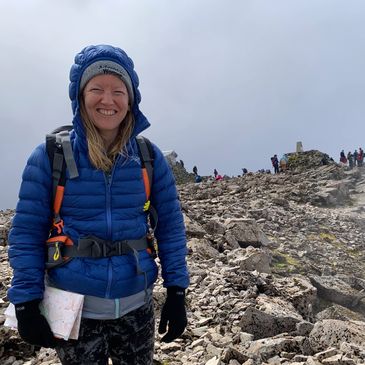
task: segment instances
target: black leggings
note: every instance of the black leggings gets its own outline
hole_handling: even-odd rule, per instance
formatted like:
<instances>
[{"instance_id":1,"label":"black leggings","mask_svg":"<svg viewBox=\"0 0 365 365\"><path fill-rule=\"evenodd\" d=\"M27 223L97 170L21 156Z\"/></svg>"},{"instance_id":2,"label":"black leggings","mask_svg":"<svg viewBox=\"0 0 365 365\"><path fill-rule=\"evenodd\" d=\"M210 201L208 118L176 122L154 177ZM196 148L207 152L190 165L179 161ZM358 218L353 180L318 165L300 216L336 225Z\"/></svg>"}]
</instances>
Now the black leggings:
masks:
<instances>
[{"instance_id":1,"label":"black leggings","mask_svg":"<svg viewBox=\"0 0 365 365\"><path fill-rule=\"evenodd\" d=\"M100 320L83 318L81 321L79 339L77 340L62 341L56 350L62 364L65 365L108 365L108 358L111 358L113 365L153 365L154 343L154 317L153 302L152 301L118 319L110 320Z\"/></svg>"}]
</instances>

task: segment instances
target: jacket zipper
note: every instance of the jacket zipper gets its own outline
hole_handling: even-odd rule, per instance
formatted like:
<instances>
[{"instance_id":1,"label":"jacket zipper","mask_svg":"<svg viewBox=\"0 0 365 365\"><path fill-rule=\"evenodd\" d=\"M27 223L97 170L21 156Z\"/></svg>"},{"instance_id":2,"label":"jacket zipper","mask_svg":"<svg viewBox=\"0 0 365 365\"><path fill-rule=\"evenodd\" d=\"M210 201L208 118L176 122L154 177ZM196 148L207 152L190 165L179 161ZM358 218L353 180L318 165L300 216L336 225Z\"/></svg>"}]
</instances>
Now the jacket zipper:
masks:
<instances>
[{"instance_id":1,"label":"jacket zipper","mask_svg":"<svg viewBox=\"0 0 365 365\"><path fill-rule=\"evenodd\" d=\"M111 187L114 173L119 157L119 155L113 166L112 171L106 174L104 173L105 180L106 184L106 207L107 229L107 236L109 240L112 240L112 225L111 202ZM113 275L112 276L112 271L111 258L109 258L108 261L108 279L106 291L106 298L110 298L110 294Z\"/></svg>"}]
</instances>

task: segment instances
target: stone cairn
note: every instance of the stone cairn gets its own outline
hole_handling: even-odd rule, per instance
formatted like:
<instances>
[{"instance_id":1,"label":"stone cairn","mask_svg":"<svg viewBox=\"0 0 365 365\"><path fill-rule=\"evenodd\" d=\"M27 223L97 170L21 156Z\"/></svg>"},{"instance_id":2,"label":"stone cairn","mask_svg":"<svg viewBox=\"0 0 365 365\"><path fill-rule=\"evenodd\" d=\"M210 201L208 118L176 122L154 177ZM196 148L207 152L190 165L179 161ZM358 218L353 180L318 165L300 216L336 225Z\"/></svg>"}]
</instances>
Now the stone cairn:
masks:
<instances>
[{"instance_id":1,"label":"stone cairn","mask_svg":"<svg viewBox=\"0 0 365 365\"><path fill-rule=\"evenodd\" d=\"M160 343L160 335L156 335L155 365L274 365L278 364L315 365L346 365L365 364L365 210L365 180L360 169L349 170L329 160L323 165L323 156L317 150L294 155L290 171L275 175L251 172L243 177L220 181L208 181L198 184L189 182L178 186L186 225L189 252L188 259L191 281L187 294L188 327L180 339L168 344ZM53 350L35 348L23 342L14 330L1 326L0 347L0 363L6 365L60 364ZM0 212L0 227L2 234L0 249L1 278L0 305L2 313L8 304L6 292L11 280L11 271L8 264L6 237L13 211ZM154 295L157 323L166 292L159 280L155 288ZM306 167L297 162L305 157Z\"/></svg>"}]
</instances>

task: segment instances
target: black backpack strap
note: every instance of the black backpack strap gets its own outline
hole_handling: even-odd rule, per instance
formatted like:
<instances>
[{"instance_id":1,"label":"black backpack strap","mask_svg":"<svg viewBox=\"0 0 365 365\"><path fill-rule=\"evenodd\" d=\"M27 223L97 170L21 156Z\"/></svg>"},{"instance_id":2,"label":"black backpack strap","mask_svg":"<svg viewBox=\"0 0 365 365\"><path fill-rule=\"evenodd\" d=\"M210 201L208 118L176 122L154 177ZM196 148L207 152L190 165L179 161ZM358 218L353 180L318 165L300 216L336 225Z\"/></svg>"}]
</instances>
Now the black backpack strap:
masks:
<instances>
[{"instance_id":1,"label":"black backpack strap","mask_svg":"<svg viewBox=\"0 0 365 365\"><path fill-rule=\"evenodd\" d=\"M52 201L54 201L58 185L64 186L66 181L66 167L69 171L70 179L78 177L78 170L73 156L69 131L72 130L72 126L61 126L53 131L51 134L46 135L46 148L52 170L53 187L52 194Z\"/></svg>"},{"instance_id":2,"label":"black backpack strap","mask_svg":"<svg viewBox=\"0 0 365 365\"><path fill-rule=\"evenodd\" d=\"M76 164L74 158L70 139L70 135L69 131L62 131L56 134L56 144L62 146L63 155L65 160L66 166L68 170L70 179L73 179L79 176Z\"/></svg>"},{"instance_id":3,"label":"black backpack strap","mask_svg":"<svg viewBox=\"0 0 365 365\"><path fill-rule=\"evenodd\" d=\"M148 176L149 184L151 189L153 178L153 150L151 142L146 138L142 136L137 136L136 138L138 146L140 159L141 159L142 167L146 169ZM148 198L149 200L149 195Z\"/></svg>"},{"instance_id":4,"label":"black backpack strap","mask_svg":"<svg viewBox=\"0 0 365 365\"><path fill-rule=\"evenodd\" d=\"M65 165L63 153L62 148L56 144L56 138L55 134L50 134L46 136L46 148L52 171L52 209L55 198L57 187L61 181L61 175L64 179L65 175L66 165Z\"/></svg>"},{"instance_id":5,"label":"black backpack strap","mask_svg":"<svg viewBox=\"0 0 365 365\"><path fill-rule=\"evenodd\" d=\"M60 216L60 211L63 201L64 189L66 182L66 169L68 169L70 179L78 177L78 170L73 155L69 132L72 128L72 126L64 126L58 128L46 136L46 148L52 171L52 190L51 207L54 216L52 228L51 230L57 232L57 234L61 234L63 226L63 222Z\"/></svg>"},{"instance_id":6,"label":"black backpack strap","mask_svg":"<svg viewBox=\"0 0 365 365\"><path fill-rule=\"evenodd\" d=\"M154 160L153 155L153 150L152 143L145 137L141 136L137 136L136 138L138 146L140 161L141 159L142 170L145 187L146 195L147 200L145 206L145 211L149 212L151 227L154 232L157 225L158 219L157 211L155 209L150 203L150 196L153 179L153 164Z\"/></svg>"},{"instance_id":7,"label":"black backpack strap","mask_svg":"<svg viewBox=\"0 0 365 365\"><path fill-rule=\"evenodd\" d=\"M73 127L72 125L64 125L62 126L61 126L55 129L50 133L52 134L56 134L60 132L65 131L72 132L70 131L74 128Z\"/></svg>"}]
</instances>

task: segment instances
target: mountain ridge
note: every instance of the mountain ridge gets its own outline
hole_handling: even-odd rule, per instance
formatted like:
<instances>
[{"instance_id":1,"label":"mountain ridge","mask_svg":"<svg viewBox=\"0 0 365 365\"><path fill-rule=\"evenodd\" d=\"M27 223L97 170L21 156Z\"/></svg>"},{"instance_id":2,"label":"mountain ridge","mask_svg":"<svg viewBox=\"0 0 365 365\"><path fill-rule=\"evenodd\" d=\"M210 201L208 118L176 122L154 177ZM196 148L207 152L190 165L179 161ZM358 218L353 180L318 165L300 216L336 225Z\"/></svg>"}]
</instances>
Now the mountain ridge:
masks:
<instances>
[{"instance_id":1,"label":"mountain ridge","mask_svg":"<svg viewBox=\"0 0 365 365\"><path fill-rule=\"evenodd\" d=\"M365 208L365 181L363 168L349 169L330 160L323 160L323 154L317 151L308 151L295 160L288 171L279 174L249 173L244 176L215 181L207 177L202 183L186 182L178 186L186 227L189 253L188 258L191 280L187 295L189 325L182 338L170 344L163 344L156 340L155 364L171 365L186 364L222 365L295 364L365 364ZM44 349L35 353L11 331L3 328L0 338L1 360L32 364L58 364L54 352ZM7 304L5 290L10 283L11 273L6 257L7 245L4 239L0 250L2 279L1 304L2 311ZM157 319L165 293L160 279L155 287L154 296ZM1 212L0 224L8 229L13 211Z\"/></svg>"}]
</instances>

